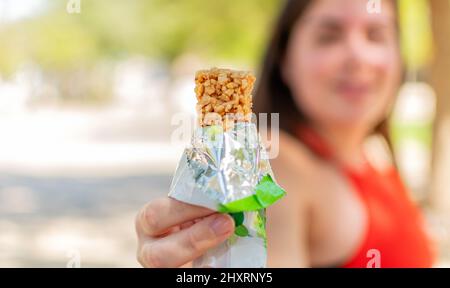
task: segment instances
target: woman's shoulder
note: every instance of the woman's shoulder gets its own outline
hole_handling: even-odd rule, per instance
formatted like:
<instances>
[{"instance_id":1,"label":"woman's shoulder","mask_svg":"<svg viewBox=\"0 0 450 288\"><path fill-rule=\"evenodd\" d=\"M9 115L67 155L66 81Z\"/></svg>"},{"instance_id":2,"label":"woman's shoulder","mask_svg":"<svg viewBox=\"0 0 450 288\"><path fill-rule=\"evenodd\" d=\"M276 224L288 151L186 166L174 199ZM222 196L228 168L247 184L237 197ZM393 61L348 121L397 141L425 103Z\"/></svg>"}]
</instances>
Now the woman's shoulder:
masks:
<instances>
[{"instance_id":1,"label":"woman's shoulder","mask_svg":"<svg viewBox=\"0 0 450 288\"><path fill-rule=\"evenodd\" d=\"M307 152L304 147L293 138L282 131L276 135L272 134L269 155L272 156L270 160L276 181L287 193L285 197L267 209L267 237L271 244L268 247L268 262L270 267L286 267L286 265L293 267L309 267L308 245L311 220L311 216L312 202L311 203L312 190L306 182L309 163ZM283 227L291 227L291 229L283 229Z\"/></svg>"}]
</instances>

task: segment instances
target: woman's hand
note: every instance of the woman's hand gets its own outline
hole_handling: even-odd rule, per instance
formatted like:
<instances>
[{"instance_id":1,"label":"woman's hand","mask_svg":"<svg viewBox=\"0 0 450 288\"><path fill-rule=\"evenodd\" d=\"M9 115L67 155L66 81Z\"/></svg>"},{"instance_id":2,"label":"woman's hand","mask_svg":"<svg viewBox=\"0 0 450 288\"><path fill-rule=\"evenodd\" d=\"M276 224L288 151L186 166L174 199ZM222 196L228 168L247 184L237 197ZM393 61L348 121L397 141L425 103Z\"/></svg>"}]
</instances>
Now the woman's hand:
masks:
<instances>
[{"instance_id":1,"label":"woman's hand","mask_svg":"<svg viewBox=\"0 0 450 288\"><path fill-rule=\"evenodd\" d=\"M218 245L228 238L234 232L234 222L231 216L224 214L219 214L206 208L186 204L168 197L164 197L153 201L147 204L138 214L136 218L136 230L138 238L138 244L137 259L142 266L150 268L173 267L179 267L197 258L203 254L208 250Z\"/></svg>"}]
</instances>

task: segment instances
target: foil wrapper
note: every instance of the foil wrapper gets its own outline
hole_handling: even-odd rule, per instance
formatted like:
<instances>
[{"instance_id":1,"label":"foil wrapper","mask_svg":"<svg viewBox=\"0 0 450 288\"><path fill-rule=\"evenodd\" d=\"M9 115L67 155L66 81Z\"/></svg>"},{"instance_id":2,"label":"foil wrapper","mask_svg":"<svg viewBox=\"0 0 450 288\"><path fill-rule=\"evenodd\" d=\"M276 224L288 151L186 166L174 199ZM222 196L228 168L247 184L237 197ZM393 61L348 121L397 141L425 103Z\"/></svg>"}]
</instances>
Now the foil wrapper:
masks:
<instances>
[{"instance_id":1,"label":"foil wrapper","mask_svg":"<svg viewBox=\"0 0 450 288\"><path fill-rule=\"evenodd\" d=\"M269 206L285 195L285 191L275 183L269 160L254 123L240 122L235 124L233 128L226 131L220 126L197 127L193 134L190 147L185 149L179 163L170 188L169 197L191 204L205 207L223 213L229 213L235 220L235 233L223 243L194 261L194 267L266 268L266 236L265 229L266 217L265 208Z\"/></svg>"}]
</instances>

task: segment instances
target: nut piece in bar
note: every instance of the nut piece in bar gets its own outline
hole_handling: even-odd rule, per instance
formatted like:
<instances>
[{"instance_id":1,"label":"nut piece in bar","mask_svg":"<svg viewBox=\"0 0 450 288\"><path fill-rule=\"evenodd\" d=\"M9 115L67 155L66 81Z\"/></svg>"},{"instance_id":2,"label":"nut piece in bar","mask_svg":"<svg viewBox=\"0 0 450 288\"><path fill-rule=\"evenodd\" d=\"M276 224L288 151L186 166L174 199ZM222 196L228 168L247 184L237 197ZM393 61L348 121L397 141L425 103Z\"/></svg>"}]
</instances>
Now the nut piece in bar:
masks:
<instances>
[{"instance_id":1,"label":"nut piece in bar","mask_svg":"<svg viewBox=\"0 0 450 288\"><path fill-rule=\"evenodd\" d=\"M226 69L213 68L209 70L201 70L196 73L195 81L196 85L195 90L196 96L198 101L196 107L198 115L200 126L221 125L227 130L233 126L234 122L250 121L252 110L252 97L251 93L256 79L250 72L239 71Z\"/></svg>"}]
</instances>

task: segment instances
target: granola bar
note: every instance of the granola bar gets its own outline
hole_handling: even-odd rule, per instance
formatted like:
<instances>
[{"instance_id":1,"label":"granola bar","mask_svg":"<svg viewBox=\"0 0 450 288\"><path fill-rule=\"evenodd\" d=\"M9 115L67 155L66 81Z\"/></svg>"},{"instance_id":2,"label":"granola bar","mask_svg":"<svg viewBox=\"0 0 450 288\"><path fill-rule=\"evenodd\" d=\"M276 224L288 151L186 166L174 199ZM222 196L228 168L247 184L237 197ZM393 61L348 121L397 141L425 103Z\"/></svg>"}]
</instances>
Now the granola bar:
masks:
<instances>
[{"instance_id":1,"label":"granola bar","mask_svg":"<svg viewBox=\"0 0 450 288\"><path fill-rule=\"evenodd\" d=\"M213 125L223 125L227 130L235 122L244 121L248 122L251 120L252 106L252 97L251 93L256 79L250 72L239 71L227 69L213 68L209 70L201 70L196 73L195 81L196 85L195 90L196 96L198 101L196 107L201 127Z\"/></svg>"}]
</instances>

